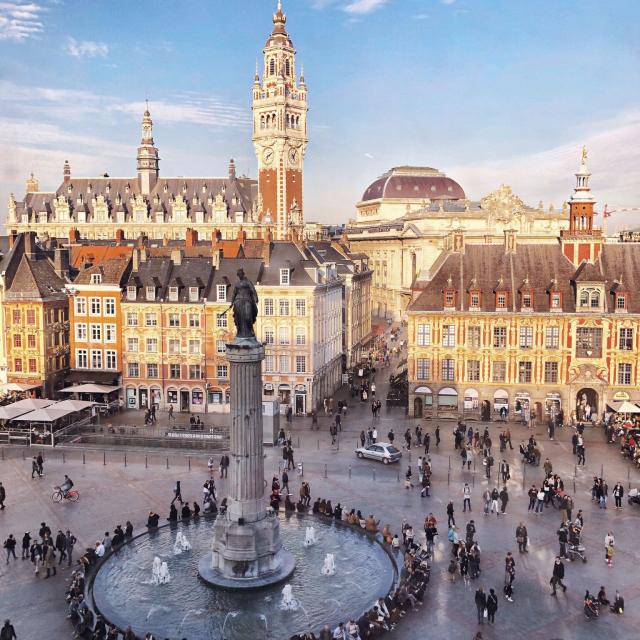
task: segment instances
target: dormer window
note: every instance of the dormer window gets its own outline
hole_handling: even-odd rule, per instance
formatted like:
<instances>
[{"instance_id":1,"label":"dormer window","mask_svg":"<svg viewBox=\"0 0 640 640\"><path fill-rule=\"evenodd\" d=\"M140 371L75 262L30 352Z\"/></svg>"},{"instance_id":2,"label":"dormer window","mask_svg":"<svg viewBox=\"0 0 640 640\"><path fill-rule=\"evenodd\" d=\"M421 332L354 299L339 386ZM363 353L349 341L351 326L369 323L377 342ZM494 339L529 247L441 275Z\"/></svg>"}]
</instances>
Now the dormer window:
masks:
<instances>
[{"instance_id":1,"label":"dormer window","mask_svg":"<svg viewBox=\"0 0 640 640\"><path fill-rule=\"evenodd\" d=\"M469 297L469 307L472 309L476 309L480 307L480 292L476 290L470 292Z\"/></svg>"},{"instance_id":2,"label":"dormer window","mask_svg":"<svg viewBox=\"0 0 640 640\"><path fill-rule=\"evenodd\" d=\"M290 270L285 268L286 269L280 269L280 284L281 286L285 286L290 284Z\"/></svg>"},{"instance_id":3,"label":"dormer window","mask_svg":"<svg viewBox=\"0 0 640 640\"><path fill-rule=\"evenodd\" d=\"M445 290L444 295L444 304L445 308L450 308L455 306L455 291L453 290Z\"/></svg>"},{"instance_id":4,"label":"dormer window","mask_svg":"<svg viewBox=\"0 0 640 640\"><path fill-rule=\"evenodd\" d=\"M600 293L597 291L593 291L592 293L591 291L590 301L590 305L592 309L597 308L595 309L599 308L600 304Z\"/></svg>"},{"instance_id":5,"label":"dormer window","mask_svg":"<svg viewBox=\"0 0 640 640\"><path fill-rule=\"evenodd\" d=\"M147 286L146 289L146 300L149 301L154 301L155 297L156 291L154 286Z\"/></svg>"},{"instance_id":6,"label":"dormer window","mask_svg":"<svg viewBox=\"0 0 640 640\"><path fill-rule=\"evenodd\" d=\"M496 295L496 308L500 309L504 309L507 308L507 292L497 292Z\"/></svg>"},{"instance_id":7,"label":"dormer window","mask_svg":"<svg viewBox=\"0 0 640 640\"><path fill-rule=\"evenodd\" d=\"M91 284L101 284L102 282L102 274L92 274L91 277Z\"/></svg>"},{"instance_id":8,"label":"dormer window","mask_svg":"<svg viewBox=\"0 0 640 640\"><path fill-rule=\"evenodd\" d=\"M169 287L169 300L172 301L178 301L178 293L179 291L177 286L173 286Z\"/></svg>"},{"instance_id":9,"label":"dormer window","mask_svg":"<svg viewBox=\"0 0 640 640\"><path fill-rule=\"evenodd\" d=\"M132 301L136 301L137 289L135 285L129 285L127 288L127 300Z\"/></svg>"},{"instance_id":10,"label":"dormer window","mask_svg":"<svg viewBox=\"0 0 640 640\"><path fill-rule=\"evenodd\" d=\"M584 288L580 288L578 296L579 308L586 311L588 310L593 311L601 309L603 299L602 294L599 288L591 287Z\"/></svg>"},{"instance_id":11,"label":"dormer window","mask_svg":"<svg viewBox=\"0 0 640 640\"><path fill-rule=\"evenodd\" d=\"M561 293L552 291L550 294L550 309L555 311L559 311L562 307L562 302Z\"/></svg>"},{"instance_id":12,"label":"dormer window","mask_svg":"<svg viewBox=\"0 0 640 640\"><path fill-rule=\"evenodd\" d=\"M626 295L622 293L620 293L616 295L615 303L615 307L616 311L626 311L627 309Z\"/></svg>"},{"instance_id":13,"label":"dormer window","mask_svg":"<svg viewBox=\"0 0 640 640\"><path fill-rule=\"evenodd\" d=\"M226 285L222 284L221 285L217 285L216 290L217 298L217 302L226 302L226 289L227 291Z\"/></svg>"},{"instance_id":14,"label":"dormer window","mask_svg":"<svg viewBox=\"0 0 640 640\"><path fill-rule=\"evenodd\" d=\"M197 302L199 298L199 288L197 287L190 287L189 290L189 301L192 302Z\"/></svg>"},{"instance_id":15,"label":"dormer window","mask_svg":"<svg viewBox=\"0 0 640 640\"><path fill-rule=\"evenodd\" d=\"M521 305L523 309L532 309L533 305L532 301L533 299L533 295L530 291L526 291L521 293Z\"/></svg>"}]
</instances>

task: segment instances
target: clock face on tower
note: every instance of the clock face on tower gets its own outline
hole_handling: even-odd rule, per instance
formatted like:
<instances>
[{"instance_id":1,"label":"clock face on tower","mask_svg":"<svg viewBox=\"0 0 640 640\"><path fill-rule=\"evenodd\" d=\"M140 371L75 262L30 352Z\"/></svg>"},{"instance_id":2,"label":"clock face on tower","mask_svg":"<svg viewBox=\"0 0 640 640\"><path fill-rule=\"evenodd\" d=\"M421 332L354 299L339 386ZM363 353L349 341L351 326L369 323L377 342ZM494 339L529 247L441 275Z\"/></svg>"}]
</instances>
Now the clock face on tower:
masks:
<instances>
[{"instance_id":1,"label":"clock face on tower","mask_svg":"<svg viewBox=\"0 0 640 640\"><path fill-rule=\"evenodd\" d=\"M274 156L274 150L269 147L264 150L263 155L263 162L266 164L270 164L273 162Z\"/></svg>"},{"instance_id":2,"label":"clock face on tower","mask_svg":"<svg viewBox=\"0 0 640 640\"><path fill-rule=\"evenodd\" d=\"M297 149L293 148L289 150L289 160L291 164L295 164L297 161L298 157L298 153Z\"/></svg>"}]
</instances>

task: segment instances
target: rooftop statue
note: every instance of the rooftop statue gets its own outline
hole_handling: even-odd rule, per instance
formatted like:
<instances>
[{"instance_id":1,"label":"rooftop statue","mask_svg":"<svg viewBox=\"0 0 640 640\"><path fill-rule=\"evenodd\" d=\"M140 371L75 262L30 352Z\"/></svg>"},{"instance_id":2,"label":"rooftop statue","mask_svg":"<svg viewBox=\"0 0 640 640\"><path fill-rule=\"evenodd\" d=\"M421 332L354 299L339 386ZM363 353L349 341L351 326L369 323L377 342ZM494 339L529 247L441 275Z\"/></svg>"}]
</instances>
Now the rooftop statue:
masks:
<instances>
[{"instance_id":1,"label":"rooftop statue","mask_svg":"<svg viewBox=\"0 0 640 640\"><path fill-rule=\"evenodd\" d=\"M253 283L246 278L243 269L239 269L237 273L238 279L233 289L230 308L233 308L233 315L238 338L255 338L255 334L253 326L257 319L258 307L258 296Z\"/></svg>"}]
</instances>

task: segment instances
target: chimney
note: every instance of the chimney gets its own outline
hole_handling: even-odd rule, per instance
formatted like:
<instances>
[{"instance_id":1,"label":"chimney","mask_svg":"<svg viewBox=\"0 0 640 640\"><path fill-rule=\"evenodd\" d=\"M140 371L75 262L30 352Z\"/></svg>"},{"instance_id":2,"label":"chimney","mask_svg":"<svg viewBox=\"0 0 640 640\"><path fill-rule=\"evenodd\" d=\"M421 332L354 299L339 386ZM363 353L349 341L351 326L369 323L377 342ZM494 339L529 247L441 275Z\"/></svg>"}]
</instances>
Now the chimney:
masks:
<instances>
[{"instance_id":1,"label":"chimney","mask_svg":"<svg viewBox=\"0 0 640 640\"><path fill-rule=\"evenodd\" d=\"M222 253L223 253L221 249L214 249L212 253L212 266L217 270L220 266L221 261L223 257Z\"/></svg>"},{"instance_id":2,"label":"chimney","mask_svg":"<svg viewBox=\"0 0 640 640\"><path fill-rule=\"evenodd\" d=\"M69 275L69 252L68 248L56 247L54 251L54 268L57 275L61 278L67 278Z\"/></svg>"},{"instance_id":3,"label":"chimney","mask_svg":"<svg viewBox=\"0 0 640 640\"><path fill-rule=\"evenodd\" d=\"M168 238L166 234L164 234L162 240L162 245L163 247L167 247L169 242L168 243Z\"/></svg>"},{"instance_id":4,"label":"chimney","mask_svg":"<svg viewBox=\"0 0 640 640\"><path fill-rule=\"evenodd\" d=\"M116 245L122 245L124 242L125 238L125 234L123 230L121 229L117 229L115 233L115 237Z\"/></svg>"},{"instance_id":5,"label":"chimney","mask_svg":"<svg viewBox=\"0 0 640 640\"><path fill-rule=\"evenodd\" d=\"M237 237L237 238L240 242L244 242L246 239L246 233L243 229L241 225L238 230Z\"/></svg>"},{"instance_id":6,"label":"chimney","mask_svg":"<svg viewBox=\"0 0 640 640\"><path fill-rule=\"evenodd\" d=\"M26 232L24 235L24 253L27 257L31 258L35 258L35 250L36 252L35 239L36 235L35 232Z\"/></svg>"},{"instance_id":7,"label":"chimney","mask_svg":"<svg viewBox=\"0 0 640 640\"><path fill-rule=\"evenodd\" d=\"M233 181L236 177L236 169L234 159L230 159L229 164L228 170L229 176L229 180Z\"/></svg>"},{"instance_id":8,"label":"chimney","mask_svg":"<svg viewBox=\"0 0 640 640\"><path fill-rule=\"evenodd\" d=\"M75 244L79 243L80 239L80 234L78 230L76 228L72 227L69 231L69 243L71 244Z\"/></svg>"},{"instance_id":9,"label":"chimney","mask_svg":"<svg viewBox=\"0 0 640 640\"><path fill-rule=\"evenodd\" d=\"M34 176L33 172L32 172L26 182L26 192L30 193L39 192L39 182Z\"/></svg>"},{"instance_id":10,"label":"chimney","mask_svg":"<svg viewBox=\"0 0 640 640\"><path fill-rule=\"evenodd\" d=\"M198 231L191 228L186 228L185 245L187 247L193 247L197 245L198 239Z\"/></svg>"},{"instance_id":11,"label":"chimney","mask_svg":"<svg viewBox=\"0 0 640 640\"><path fill-rule=\"evenodd\" d=\"M265 266L269 266L270 260L270 256L272 243L271 238L272 238L270 228L267 231L265 239L262 245L262 256L261 254L262 259L265 264Z\"/></svg>"},{"instance_id":12,"label":"chimney","mask_svg":"<svg viewBox=\"0 0 640 640\"><path fill-rule=\"evenodd\" d=\"M140 257L138 248L134 248L132 254L133 261L132 266L132 272L137 273L139 269Z\"/></svg>"},{"instance_id":13,"label":"chimney","mask_svg":"<svg viewBox=\"0 0 640 640\"><path fill-rule=\"evenodd\" d=\"M71 179L71 171L70 166L68 160L65 160L64 166L63 169L63 182L65 183L69 183Z\"/></svg>"},{"instance_id":14,"label":"chimney","mask_svg":"<svg viewBox=\"0 0 640 640\"><path fill-rule=\"evenodd\" d=\"M170 258L174 265L179 266L181 265L182 261L182 257L183 253L181 249L175 249L171 251Z\"/></svg>"},{"instance_id":15,"label":"chimney","mask_svg":"<svg viewBox=\"0 0 640 640\"><path fill-rule=\"evenodd\" d=\"M143 248L145 246L146 242L146 236L143 234L141 234L138 238L138 239L137 243L139 248Z\"/></svg>"},{"instance_id":16,"label":"chimney","mask_svg":"<svg viewBox=\"0 0 640 640\"><path fill-rule=\"evenodd\" d=\"M504 231L505 241L504 245L505 253L509 254L510 253L515 254L517 246L516 235L516 230L512 229L508 229Z\"/></svg>"},{"instance_id":17,"label":"chimney","mask_svg":"<svg viewBox=\"0 0 640 640\"><path fill-rule=\"evenodd\" d=\"M16 230L12 230L9 236L9 241L8 239L9 245L9 249L12 249L14 245L15 241L17 237L17 233Z\"/></svg>"},{"instance_id":18,"label":"chimney","mask_svg":"<svg viewBox=\"0 0 640 640\"><path fill-rule=\"evenodd\" d=\"M147 252L145 247L143 246L140 250L140 262L142 263L146 263L147 259Z\"/></svg>"},{"instance_id":19,"label":"chimney","mask_svg":"<svg viewBox=\"0 0 640 640\"><path fill-rule=\"evenodd\" d=\"M465 250L465 238L464 233L462 229L457 229L453 231L453 242L452 251L459 253L464 254Z\"/></svg>"}]
</instances>

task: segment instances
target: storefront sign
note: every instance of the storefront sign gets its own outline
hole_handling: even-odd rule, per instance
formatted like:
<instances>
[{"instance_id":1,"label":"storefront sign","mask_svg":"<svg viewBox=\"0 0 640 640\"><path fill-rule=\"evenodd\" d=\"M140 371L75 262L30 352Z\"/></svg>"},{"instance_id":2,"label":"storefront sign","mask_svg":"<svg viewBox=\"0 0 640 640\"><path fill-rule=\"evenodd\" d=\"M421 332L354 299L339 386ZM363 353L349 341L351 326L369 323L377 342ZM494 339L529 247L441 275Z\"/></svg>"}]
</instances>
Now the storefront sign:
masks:
<instances>
[{"instance_id":1,"label":"storefront sign","mask_svg":"<svg viewBox=\"0 0 640 640\"><path fill-rule=\"evenodd\" d=\"M223 436L220 434L204 433L182 432L171 432L171 431L166 434L168 438L178 439L199 440L222 440Z\"/></svg>"},{"instance_id":2,"label":"storefront sign","mask_svg":"<svg viewBox=\"0 0 640 640\"><path fill-rule=\"evenodd\" d=\"M630 399L630 395L626 392L623 391L619 391L615 393L614 394L612 399L615 401L629 401Z\"/></svg>"}]
</instances>

